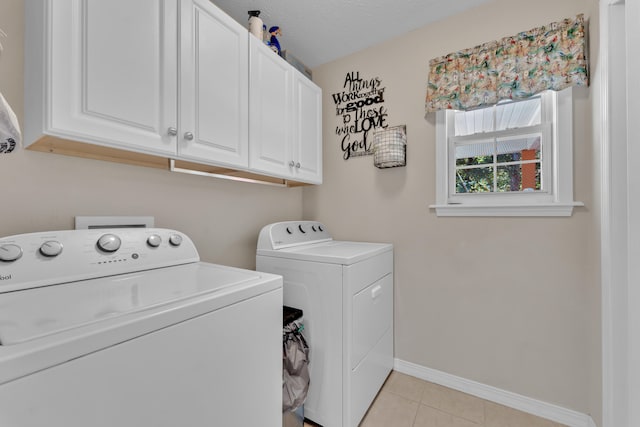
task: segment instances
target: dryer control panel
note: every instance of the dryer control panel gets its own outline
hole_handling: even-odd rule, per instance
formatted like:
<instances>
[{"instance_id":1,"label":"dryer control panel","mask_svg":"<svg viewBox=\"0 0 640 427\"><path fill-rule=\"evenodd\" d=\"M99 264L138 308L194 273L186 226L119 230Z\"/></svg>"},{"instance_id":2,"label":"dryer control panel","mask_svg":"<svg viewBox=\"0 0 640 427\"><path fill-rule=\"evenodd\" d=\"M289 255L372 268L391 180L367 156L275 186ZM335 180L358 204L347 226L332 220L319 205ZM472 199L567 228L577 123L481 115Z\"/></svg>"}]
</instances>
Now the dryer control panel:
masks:
<instances>
[{"instance_id":1,"label":"dryer control panel","mask_svg":"<svg viewBox=\"0 0 640 427\"><path fill-rule=\"evenodd\" d=\"M0 293L18 290L128 273L195 262L199 262L199 256L194 244L187 235L174 230L156 228L124 229L112 229L69 230L23 234L0 238Z\"/></svg>"},{"instance_id":2,"label":"dryer control panel","mask_svg":"<svg viewBox=\"0 0 640 427\"><path fill-rule=\"evenodd\" d=\"M266 226L261 230L258 241L257 249L279 249L306 244L323 242L333 240L327 229L322 223L314 221L287 221L271 224Z\"/></svg>"}]
</instances>

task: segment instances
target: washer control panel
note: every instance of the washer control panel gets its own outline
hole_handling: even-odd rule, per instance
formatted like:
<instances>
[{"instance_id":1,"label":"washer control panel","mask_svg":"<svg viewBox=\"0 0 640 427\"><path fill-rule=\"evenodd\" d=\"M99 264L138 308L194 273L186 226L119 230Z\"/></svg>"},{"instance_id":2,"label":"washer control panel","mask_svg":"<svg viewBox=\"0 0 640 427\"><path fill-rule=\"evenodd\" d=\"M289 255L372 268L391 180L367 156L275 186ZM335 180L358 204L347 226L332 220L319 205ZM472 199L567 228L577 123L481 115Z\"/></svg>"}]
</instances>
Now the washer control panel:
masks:
<instances>
[{"instance_id":1,"label":"washer control panel","mask_svg":"<svg viewBox=\"0 0 640 427\"><path fill-rule=\"evenodd\" d=\"M313 221L288 221L276 223L263 227L260 233L258 241L257 249L278 249L312 243L323 242L333 240L325 225L321 223Z\"/></svg>"},{"instance_id":2,"label":"washer control panel","mask_svg":"<svg viewBox=\"0 0 640 427\"><path fill-rule=\"evenodd\" d=\"M64 283L195 262L199 262L199 256L194 244L189 237L175 230L151 228L124 229L108 229L70 230L24 234L0 238L0 293L30 288Z\"/></svg>"}]
</instances>

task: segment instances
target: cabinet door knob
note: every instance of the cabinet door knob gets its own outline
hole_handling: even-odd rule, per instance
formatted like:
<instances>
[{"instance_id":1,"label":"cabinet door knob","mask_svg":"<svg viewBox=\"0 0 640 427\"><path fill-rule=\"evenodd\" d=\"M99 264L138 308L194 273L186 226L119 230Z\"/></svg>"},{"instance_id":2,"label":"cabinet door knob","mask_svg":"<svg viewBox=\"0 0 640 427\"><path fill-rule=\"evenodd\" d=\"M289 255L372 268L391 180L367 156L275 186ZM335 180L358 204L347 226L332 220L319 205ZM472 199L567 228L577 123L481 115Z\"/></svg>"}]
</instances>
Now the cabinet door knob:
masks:
<instances>
[{"instance_id":1,"label":"cabinet door knob","mask_svg":"<svg viewBox=\"0 0 640 427\"><path fill-rule=\"evenodd\" d=\"M298 170L301 166L301 165L298 161L295 166Z\"/></svg>"},{"instance_id":2,"label":"cabinet door knob","mask_svg":"<svg viewBox=\"0 0 640 427\"><path fill-rule=\"evenodd\" d=\"M191 132L186 132L184 135L184 139L189 140L189 141L194 139L194 134Z\"/></svg>"},{"instance_id":3,"label":"cabinet door knob","mask_svg":"<svg viewBox=\"0 0 640 427\"><path fill-rule=\"evenodd\" d=\"M176 136L177 134L177 128L173 127L169 127L168 130L168 135L172 136Z\"/></svg>"},{"instance_id":4,"label":"cabinet door knob","mask_svg":"<svg viewBox=\"0 0 640 427\"><path fill-rule=\"evenodd\" d=\"M295 164L293 160L289 162L289 167L292 167L293 168Z\"/></svg>"}]
</instances>

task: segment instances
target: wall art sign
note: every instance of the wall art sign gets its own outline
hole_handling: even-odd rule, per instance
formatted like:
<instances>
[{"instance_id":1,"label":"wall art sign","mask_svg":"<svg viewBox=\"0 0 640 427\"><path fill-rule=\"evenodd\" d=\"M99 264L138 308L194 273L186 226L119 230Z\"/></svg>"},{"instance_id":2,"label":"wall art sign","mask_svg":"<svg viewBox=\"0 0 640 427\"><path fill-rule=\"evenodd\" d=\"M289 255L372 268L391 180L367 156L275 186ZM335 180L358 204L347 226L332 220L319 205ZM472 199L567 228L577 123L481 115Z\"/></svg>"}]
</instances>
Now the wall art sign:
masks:
<instances>
[{"instance_id":1,"label":"wall art sign","mask_svg":"<svg viewBox=\"0 0 640 427\"><path fill-rule=\"evenodd\" d=\"M348 160L353 157L373 155L371 136L374 130L388 127L387 120L388 113L384 103L384 94L385 90L379 77L367 78L362 78L359 71L353 71L346 74L342 90L332 95L336 108L336 116L341 117L341 121L336 127L335 133L339 137L344 160Z\"/></svg>"}]
</instances>

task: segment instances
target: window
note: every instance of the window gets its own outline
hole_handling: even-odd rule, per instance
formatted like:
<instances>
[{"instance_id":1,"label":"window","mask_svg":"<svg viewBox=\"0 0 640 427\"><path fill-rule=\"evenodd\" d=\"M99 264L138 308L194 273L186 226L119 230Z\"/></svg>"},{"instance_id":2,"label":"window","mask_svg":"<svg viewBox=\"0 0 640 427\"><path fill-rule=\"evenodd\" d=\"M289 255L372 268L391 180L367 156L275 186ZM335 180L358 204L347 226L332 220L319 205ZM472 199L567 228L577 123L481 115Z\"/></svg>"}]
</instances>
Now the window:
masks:
<instances>
[{"instance_id":1,"label":"window","mask_svg":"<svg viewBox=\"0 0 640 427\"><path fill-rule=\"evenodd\" d=\"M503 101L494 106L470 111L445 110L436 112L436 167L437 203L431 207L435 209L438 216L570 216L574 206L584 205L573 201L572 166L572 88L558 92L546 91L534 97L518 101Z\"/></svg>"},{"instance_id":2,"label":"window","mask_svg":"<svg viewBox=\"0 0 640 427\"><path fill-rule=\"evenodd\" d=\"M544 192L548 181L546 171L542 170L543 159L542 154L547 152L541 146L549 140L550 123L546 120L542 124L542 96L537 96L524 101L501 103L495 106L473 111L456 111L453 115L454 129L453 136L449 137L450 153L455 159L455 166L451 168L451 189L450 200L465 195L483 193L531 191Z\"/></svg>"}]
</instances>

